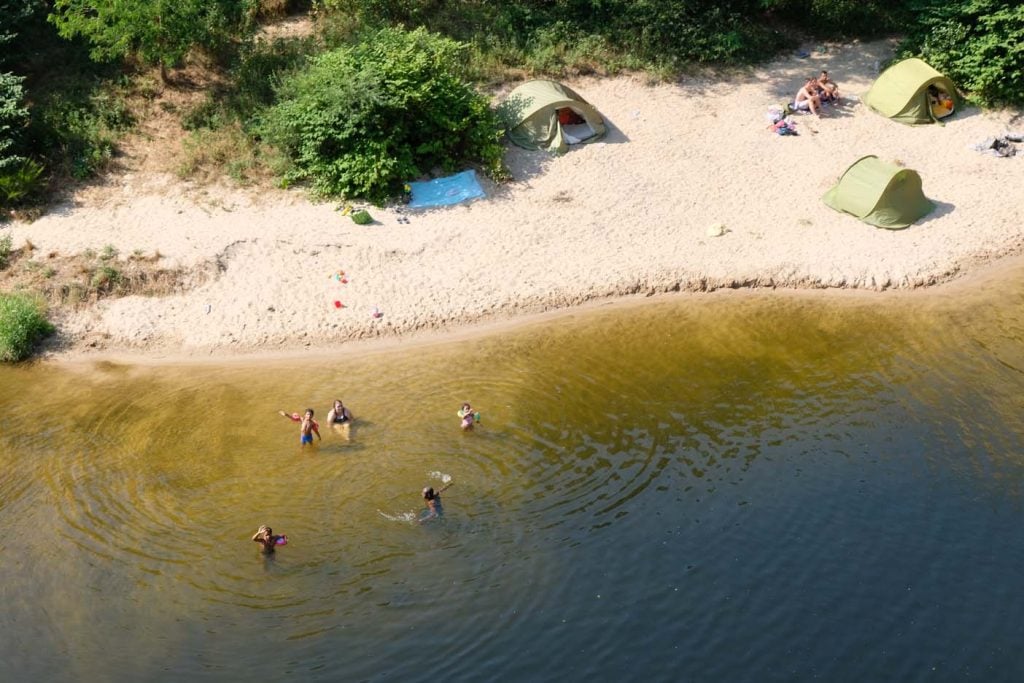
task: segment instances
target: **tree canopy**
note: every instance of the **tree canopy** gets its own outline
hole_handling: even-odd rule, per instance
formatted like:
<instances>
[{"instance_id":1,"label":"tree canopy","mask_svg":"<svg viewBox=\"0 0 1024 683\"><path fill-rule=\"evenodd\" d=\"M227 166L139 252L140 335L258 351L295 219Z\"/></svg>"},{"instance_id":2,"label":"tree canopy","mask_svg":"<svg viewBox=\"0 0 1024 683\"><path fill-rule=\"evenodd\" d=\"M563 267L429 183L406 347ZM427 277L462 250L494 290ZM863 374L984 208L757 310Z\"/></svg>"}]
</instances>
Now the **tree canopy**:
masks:
<instances>
[{"instance_id":1,"label":"tree canopy","mask_svg":"<svg viewBox=\"0 0 1024 683\"><path fill-rule=\"evenodd\" d=\"M240 34L248 23L256 0L55 0L50 19L64 38L82 36L89 41L93 59L106 60L136 56L148 63L169 67L177 64L194 45L213 49Z\"/></svg>"}]
</instances>

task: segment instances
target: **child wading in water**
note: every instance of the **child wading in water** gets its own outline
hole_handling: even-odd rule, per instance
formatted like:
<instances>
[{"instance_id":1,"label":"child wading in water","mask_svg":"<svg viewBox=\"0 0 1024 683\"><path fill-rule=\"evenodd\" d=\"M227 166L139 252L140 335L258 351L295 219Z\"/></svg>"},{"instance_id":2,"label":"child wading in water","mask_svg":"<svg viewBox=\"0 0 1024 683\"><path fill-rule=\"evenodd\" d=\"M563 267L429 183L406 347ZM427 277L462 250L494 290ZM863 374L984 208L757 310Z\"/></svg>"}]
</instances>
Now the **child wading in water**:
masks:
<instances>
[{"instance_id":1,"label":"child wading in water","mask_svg":"<svg viewBox=\"0 0 1024 683\"><path fill-rule=\"evenodd\" d=\"M474 424L480 421L480 416L478 411L474 411L469 403L464 403L461 409L456 413L461 420L461 428L464 430L471 430L474 428Z\"/></svg>"},{"instance_id":2,"label":"child wading in water","mask_svg":"<svg viewBox=\"0 0 1024 683\"><path fill-rule=\"evenodd\" d=\"M319 424L313 419L314 411L312 408L307 408L302 418L296 413L289 415L282 410L278 414L295 422L300 422L300 445L304 447L307 444L311 444L313 440L312 435L314 432L318 439L322 440L319 430Z\"/></svg>"},{"instance_id":3,"label":"child wading in water","mask_svg":"<svg viewBox=\"0 0 1024 683\"><path fill-rule=\"evenodd\" d=\"M443 513L440 494L452 485L455 482L450 482L437 491L430 487L423 488L423 497L427 506L427 514L419 519L419 524L432 519L439 518Z\"/></svg>"},{"instance_id":4,"label":"child wading in water","mask_svg":"<svg viewBox=\"0 0 1024 683\"><path fill-rule=\"evenodd\" d=\"M274 535L271 528L266 525L261 525L256 533L252 538L253 541L261 544L261 551L265 554L274 553L276 545L285 545L287 542L287 537L284 535Z\"/></svg>"}]
</instances>

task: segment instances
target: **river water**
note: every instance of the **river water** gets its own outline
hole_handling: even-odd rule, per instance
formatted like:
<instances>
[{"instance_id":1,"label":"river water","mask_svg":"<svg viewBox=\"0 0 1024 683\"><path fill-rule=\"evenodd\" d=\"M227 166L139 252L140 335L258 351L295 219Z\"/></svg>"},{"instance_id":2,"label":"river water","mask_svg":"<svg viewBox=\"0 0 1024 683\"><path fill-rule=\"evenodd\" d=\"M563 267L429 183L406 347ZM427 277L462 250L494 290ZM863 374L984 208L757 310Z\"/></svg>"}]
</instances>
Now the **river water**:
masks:
<instances>
[{"instance_id":1,"label":"river water","mask_svg":"<svg viewBox=\"0 0 1024 683\"><path fill-rule=\"evenodd\" d=\"M1024 636L1022 497L1024 490L1024 266L1015 265L981 282L908 295L716 294L571 315L473 340L279 362L149 367L101 363L0 367L0 555L0 657L6 681L140 681L267 680L722 681L1023 680ZM314 406L322 420L334 396L342 397L358 418L348 440L325 427L323 442L300 450L297 426L275 414ZM441 520L418 525L422 487L450 480ZM249 538L265 522L291 541L266 559ZM466 399L482 411L479 428L464 435L455 412Z\"/></svg>"}]
</instances>

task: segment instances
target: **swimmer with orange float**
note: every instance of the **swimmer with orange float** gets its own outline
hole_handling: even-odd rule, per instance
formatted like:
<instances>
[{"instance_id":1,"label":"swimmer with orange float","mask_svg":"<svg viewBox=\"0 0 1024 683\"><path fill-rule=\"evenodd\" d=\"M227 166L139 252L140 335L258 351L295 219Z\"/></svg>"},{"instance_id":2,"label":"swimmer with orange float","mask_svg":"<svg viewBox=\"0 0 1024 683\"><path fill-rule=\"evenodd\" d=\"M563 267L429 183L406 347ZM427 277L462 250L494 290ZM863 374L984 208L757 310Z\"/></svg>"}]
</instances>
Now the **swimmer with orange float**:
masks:
<instances>
[{"instance_id":1,"label":"swimmer with orange float","mask_svg":"<svg viewBox=\"0 0 1024 683\"><path fill-rule=\"evenodd\" d=\"M278 411L280 415L289 419L295 422L300 422L300 445L303 447L308 444L312 444L312 434L315 433L318 439L322 440L319 430L319 424L313 419L314 411L312 408L307 408L303 416L300 417L298 413L287 414L282 410Z\"/></svg>"}]
</instances>

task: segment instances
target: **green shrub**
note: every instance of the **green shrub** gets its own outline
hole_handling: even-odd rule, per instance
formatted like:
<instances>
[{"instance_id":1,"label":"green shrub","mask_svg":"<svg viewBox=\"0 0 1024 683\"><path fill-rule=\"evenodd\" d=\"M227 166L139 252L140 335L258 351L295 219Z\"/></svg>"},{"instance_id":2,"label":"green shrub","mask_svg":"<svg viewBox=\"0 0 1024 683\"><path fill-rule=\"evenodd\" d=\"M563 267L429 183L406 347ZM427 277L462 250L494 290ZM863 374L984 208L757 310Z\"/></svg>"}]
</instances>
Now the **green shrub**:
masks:
<instances>
[{"instance_id":1,"label":"green shrub","mask_svg":"<svg viewBox=\"0 0 1024 683\"><path fill-rule=\"evenodd\" d=\"M91 279L90 284L94 289L110 292L120 288L124 283L124 276L119 270L113 267L104 265L95 270Z\"/></svg>"},{"instance_id":2,"label":"green shrub","mask_svg":"<svg viewBox=\"0 0 1024 683\"><path fill-rule=\"evenodd\" d=\"M8 234L0 238L0 270L6 268L9 263L10 255L12 248L12 236Z\"/></svg>"},{"instance_id":3,"label":"green shrub","mask_svg":"<svg viewBox=\"0 0 1024 683\"><path fill-rule=\"evenodd\" d=\"M38 195L42 188L44 167L30 159L23 159L18 163L0 171L0 207L20 204Z\"/></svg>"},{"instance_id":4,"label":"green shrub","mask_svg":"<svg viewBox=\"0 0 1024 683\"><path fill-rule=\"evenodd\" d=\"M62 74L47 84L47 88L37 89L31 120L27 133L33 149L47 158L48 166L58 177L69 176L78 179L85 179L106 168L115 153L117 140L124 131L134 125L134 120L128 108L122 88L85 74Z\"/></svg>"},{"instance_id":5,"label":"green shrub","mask_svg":"<svg viewBox=\"0 0 1024 683\"><path fill-rule=\"evenodd\" d=\"M378 204L401 193L404 181L419 177L438 167L450 171L473 161L493 175L501 175L502 150L497 119L486 98L476 92L463 80L466 45L422 30L382 29L352 46L332 50L313 60L309 69L286 78L278 90L279 102L262 116L258 128L264 139L281 149L294 165L284 180L308 180L318 195L362 198Z\"/></svg>"},{"instance_id":6,"label":"green shrub","mask_svg":"<svg viewBox=\"0 0 1024 683\"><path fill-rule=\"evenodd\" d=\"M24 78L8 73L0 73L0 207L12 206L34 192L38 185L38 181L42 173L42 167L23 156L23 131L29 119L29 110L23 105L24 91L23 84Z\"/></svg>"},{"instance_id":7,"label":"green shrub","mask_svg":"<svg viewBox=\"0 0 1024 683\"><path fill-rule=\"evenodd\" d=\"M913 21L904 3L891 2L891 0L765 0L764 5L792 25L813 31L820 36L833 39L848 37L871 37L906 28Z\"/></svg>"},{"instance_id":8,"label":"green shrub","mask_svg":"<svg viewBox=\"0 0 1024 683\"><path fill-rule=\"evenodd\" d=\"M766 57L787 43L786 39L761 20L759 3L751 0L733 0L729 2L712 2L688 0L652 0L645 2L622 2L619 12L609 18L607 32L614 44L637 55L651 64L694 62L745 63Z\"/></svg>"},{"instance_id":9,"label":"green shrub","mask_svg":"<svg viewBox=\"0 0 1024 683\"><path fill-rule=\"evenodd\" d=\"M32 352L36 344L55 330L46 318L44 306L37 300L22 294L0 294L0 362L16 362L27 358Z\"/></svg>"},{"instance_id":10,"label":"green shrub","mask_svg":"<svg viewBox=\"0 0 1024 683\"><path fill-rule=\"evenodd\" d=\"M174 66L181 62L189 51L196 47L215 51L234 40L248 35L252 28L250 15L255 6L248 0L176 0L172 2L136 2L126 3L121 0L54 0L49 20L63 37L70 39L80 36L88 40L91 47L90 56L98 62L131 57L163 67Z\"/></svg>"},{"instance_id":11,"label":"green shrub","mask_svg":"<svg viewBox=\"0 0 1024 683\"><path fill-rule=\"evenodd\" d=\"M521 63L534 70L557 74L564 71L595 70L613 71L621 66L658 68L690 62L747 62L766 57L789 41L764 21L764 10L774 4L771 0L545 0L478 0L469 4L463 0L322 0L346 17L355 17L369 25L401 24L407 26L424 26L457 39L473 42L474 46L488 45L483 54L522 55ZM581 47L583 43L599 48L588 56Z\"/></svg>"},{"instance_id":12,"label":"green shrub","mask_svg":"<svg viewBox=\"0 0 1024 683\"><path fill-rule=\"evenodd\" d=\"M901 47L904 56L917 55L952 79L959 87L969 92L974 100L984 104L1024 104L1024 4L1013 0L915 0L910 4L918 18Z\"/></svg>"}]
</instances>

